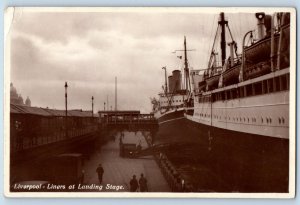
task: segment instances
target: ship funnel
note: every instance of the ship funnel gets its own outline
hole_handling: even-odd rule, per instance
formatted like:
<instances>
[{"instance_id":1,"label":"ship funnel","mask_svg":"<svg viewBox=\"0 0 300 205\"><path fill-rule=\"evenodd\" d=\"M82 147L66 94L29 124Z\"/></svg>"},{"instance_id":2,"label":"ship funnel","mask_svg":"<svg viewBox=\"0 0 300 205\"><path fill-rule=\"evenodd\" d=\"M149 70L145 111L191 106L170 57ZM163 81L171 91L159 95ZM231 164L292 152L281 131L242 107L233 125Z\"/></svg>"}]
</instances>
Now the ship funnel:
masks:
<instances>
[{"instance_id":1,"label":"ship funnel","mask_svg":"<svg viewBox=\"0 0 300 205\"><path fill-rule=\"evenodd\" d=\"M256 13L255 15L257 19L258 33L258 40L259 40L265 37L264 25L265 13L263 12L259 12L261 13Z\"/></svg>"},{"instance_id":2,"label":"ship funnel","mask_svg":"<svg viewBox=\"0 0 300 205\"><path fill-rule=\"evenodd\" d=\"M181 80L182 82L181 77L182 79L181 75L181 71L179 70L174 70L172 73L172 75L168 76L169 89L169 93L175 93L180 90L181 90Z\"/></svg>"},{"instance_id":3,"label":"ship funnel","mask_svg":"<svg viewBox=\"0 0 300 205\"><path fill-rule=\"evenodd\" d=\"M179 70L175 70L172 72L173 76L173 80L174 90L173 92L176 92L180 90L181 88L181 71Z\"/></svg>"}]
</instances>

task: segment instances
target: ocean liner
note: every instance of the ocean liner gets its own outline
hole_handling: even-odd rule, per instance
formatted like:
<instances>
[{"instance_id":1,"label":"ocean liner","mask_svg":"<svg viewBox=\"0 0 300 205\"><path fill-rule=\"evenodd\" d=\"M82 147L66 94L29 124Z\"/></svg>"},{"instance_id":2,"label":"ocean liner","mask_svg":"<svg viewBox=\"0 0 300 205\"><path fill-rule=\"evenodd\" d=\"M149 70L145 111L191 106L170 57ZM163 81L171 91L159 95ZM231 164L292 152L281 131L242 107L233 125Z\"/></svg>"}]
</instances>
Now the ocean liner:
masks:
<instances>
[{"instance_id":1,"label":"ocean liner","mask_svg":"<svg viewBox=\"0 0 300 205\"><path fill-rule=\"evenodd\" d=\"M289 178L289 98L290 78L289 74L290 68L290 13L276 13L269 15L262 13L256 13L257 22L257 35L254 39L254 30L247 32L243 37L241 54L237 54L237 45L232 36L225 15L221 13L218 22L217 33L220 33L221 61L217 62L218 53L212 49L207 69L191 71L193 91L189 98L193 100L193 108L189 108L186 103L179 109L166 112L174 113L171 119L164 120L164 115L159 116L159 133L158 138L171 142L178 138L182 140L190 139L197 145L199 150L198 154L202 156L210 170L215 173L231 192L288 192ZM229 31L232 42L226 43L226 27ZM226 49L230 54L228 58L226 55ZM182 109L184 114L179 115ZM168 128L168 134L161 138L166 133Z\"/></svg>"},{"instance_id":2,"label":"ocean liner","mask_svg":"<svg viewBox=\"0 0 300 205\"><path fill-rule=\"evenodd\" d=\"M188 52L187 47L186 37L184 37L184 49L175 51L183 52L184 70L183 76L180 70L173 70L171 75L167 77L167 68L165 67L161 68L165 70L165 86L163 86L163 92L159 93L159 100L153 99L152 100L154 116L158 121L159 125L159 129L155 139L155 143L161 144L162 143L180 143L193 142L195 141L194 136L184 137L183 139L181 127L182 122L185 118L185 113L192 114L192 108L193 102L192 97L190 75L190 71L188 63L187 52ZM181 59L182 59L182 56L176 56Z\"/></svg>"}]
</instances>

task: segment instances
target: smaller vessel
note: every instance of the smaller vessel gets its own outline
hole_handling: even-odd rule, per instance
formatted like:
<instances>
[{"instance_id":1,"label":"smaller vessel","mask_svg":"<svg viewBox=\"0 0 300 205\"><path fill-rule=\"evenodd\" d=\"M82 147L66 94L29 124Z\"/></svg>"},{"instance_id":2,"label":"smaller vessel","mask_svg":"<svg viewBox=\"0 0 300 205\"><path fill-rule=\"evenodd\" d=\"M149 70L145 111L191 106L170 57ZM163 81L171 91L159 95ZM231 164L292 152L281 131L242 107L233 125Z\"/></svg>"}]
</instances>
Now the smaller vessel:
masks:
<instances>
[{"instance_id":1,"label":"smaller vessel","mask_svg":"<svg viewBox=\"0 0 300 205\"><path fill-rule=\"evenodd\" d=\"M183 138L184 132L179 125L180 125L182 120L184 120L184 115L187 111L189 114L193 114L193 102L191 89L190 72L188 64L187 53L187 48L186 37L184 37L184 50L178 50L184 52L184 74L183 76L180 70L173 70L172 75L167 77L167 71L166 67L162 67L165 71L165 85L163 88L163 92L159 94L159 100L152 99L153 108L153 112L155 117L158 121L159 125L159 129L154 142L157 143L172 143L193 142L194 140L187 137ZM180 60L183 57L179 56Z\"/></svg>"}]
</instances>

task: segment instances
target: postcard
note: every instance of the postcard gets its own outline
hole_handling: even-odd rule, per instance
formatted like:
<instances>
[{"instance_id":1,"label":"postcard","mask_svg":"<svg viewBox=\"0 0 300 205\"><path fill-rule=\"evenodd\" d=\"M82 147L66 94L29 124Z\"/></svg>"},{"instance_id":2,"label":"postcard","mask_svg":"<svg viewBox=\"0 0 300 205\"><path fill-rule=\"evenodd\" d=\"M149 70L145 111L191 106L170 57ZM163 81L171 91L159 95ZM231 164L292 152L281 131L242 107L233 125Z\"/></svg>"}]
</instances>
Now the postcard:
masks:
<instances>
[{"instance_id":1,"label":"postcard","mask_svg":"<svg viewBox=\"0 0 300 205\"><path fill-rule=\"evenodd\" d=\"M117 8L83 8L9 7L5 13L5 151L5 195L9 197L95 197L218 198L293 198L295 194L295 163L296 23L296 12L294 8L249 8L243 7L221 8L175 8L169 7Z\"/></svg>"}]
</instances>

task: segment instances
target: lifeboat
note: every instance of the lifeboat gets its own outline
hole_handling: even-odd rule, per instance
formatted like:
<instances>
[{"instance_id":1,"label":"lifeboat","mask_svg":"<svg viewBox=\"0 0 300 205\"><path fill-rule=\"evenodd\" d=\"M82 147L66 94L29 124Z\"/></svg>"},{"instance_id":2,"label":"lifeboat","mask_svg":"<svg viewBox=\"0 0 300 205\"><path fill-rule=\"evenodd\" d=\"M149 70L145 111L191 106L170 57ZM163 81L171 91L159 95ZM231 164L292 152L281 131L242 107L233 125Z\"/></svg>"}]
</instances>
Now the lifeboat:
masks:
<instances>
[{"instance_id":1,"label":"lifeboat","mask_svg":"<svg viewBox=\"0 0 300 205\"><path fill-rule=\"evenodd\" d=\"M253 63L257 63L266 61L270 59L271 49L271 38L272 37L268 36L259 41L245 48L245 52L246 62ZM282 54L281 57L283 61L284 64L285 62L284 56L289 56L289 49L286 48L289 47L289 42L290 28L289 24L282 27L282 29L283 41L281 45L282 45L281 50ZM278 50L279 40L280 36L277 32L274 36L274 54L276 55Z\"/></svg>"},{"instance_id":2,"label":"lifeboat","mask_svg":"<svg viewBox=\"0 0 300 205\"><path fill-rule=\"evenodd\" d=\"M198 84L198 90L200 91L205 89L206 85L206 81L200 81Z\"/></svg>"},{"instance_id":3,"label":"lifeboat","mask_svg":"<svg viewBox=\"0 0 300 205\"><path fill-rule=\"evenodd\" d=\"M250 79L258 77L271 72L271 70L270 61L266 61L266 62L259 63L247 68L245 72L245 77L246 79Z\"/></svg>"},{"instance_id":4,"label":"lifeboat","mask_svg":"<svg viewBox=\"0 0 300 205\"><path fill-rule=\"evenodd\" d=\"M237 64L232 67L231 67L224 71L223 76L223 80L224 84L228 85L238 82L239 76L241 65L242 64Z\"/></svg>"},{"instance_id":5,"label":"lifeboat","mask_svg":"<svg viewBox=\"0 0 300 205\"><path fill-rule=\"evenodd\" d=\"M258 63L270 59L271 47L271 38L272 37L268 36L253 44L252 45L245 48L245 52L246 62L254 63ZM274 45L274 49L276 52L278 48L279 36L277 33L275 36L274 34L275 43Z\"/></svg>"},{"instance_id":6,"label":"lifeboat","mask_svg":"<svg viewBox=\"0 0 300 205\"><path fill-rule=\"evenodd\" d=\"M219 80L220 76L220 74L216 74L206 79L206 84L207 84L209 88L217 87L218 85Z\"/></svg>"}]
</instances>

